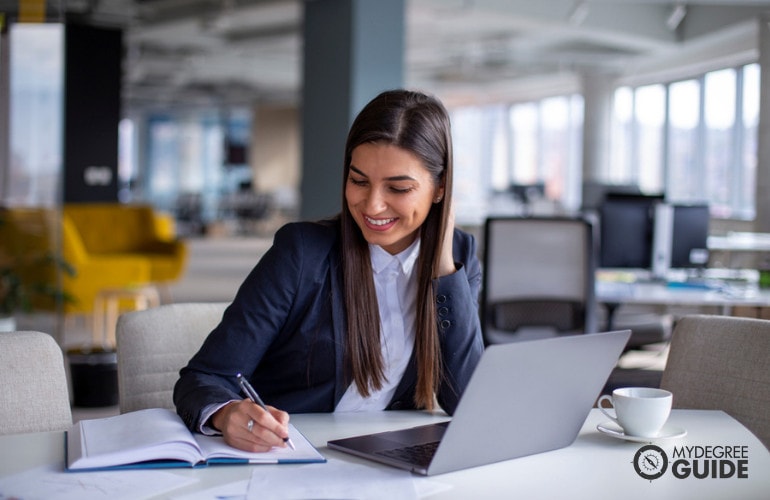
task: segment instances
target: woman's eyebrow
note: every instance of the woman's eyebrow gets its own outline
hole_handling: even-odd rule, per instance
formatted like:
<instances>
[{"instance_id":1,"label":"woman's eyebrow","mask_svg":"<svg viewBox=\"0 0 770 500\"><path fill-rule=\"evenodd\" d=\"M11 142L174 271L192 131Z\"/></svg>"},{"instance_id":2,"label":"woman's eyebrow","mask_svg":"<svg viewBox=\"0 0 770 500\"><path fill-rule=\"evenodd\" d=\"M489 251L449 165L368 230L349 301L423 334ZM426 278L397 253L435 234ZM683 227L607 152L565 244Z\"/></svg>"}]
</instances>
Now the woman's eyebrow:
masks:
<instances>
[{"instance_id":1,"label":"woman's eyebrow","mask_svg":"<svg viewBox=\"0 0 770 500\"><path fill-rule=\"evenodd\" d=\"M415 181L416 179L410 176L406 175L401 175L397 176L388 177L384 180L393 181ZM350 169L359 175L363 176L368 178L368 176L354 166L350 164Z\"/></svg>"},{"instance_id":2,"label":"woman's eyebrow","mask_svg":"<svg viewBox=\"0 0 770 500\"><path fill-rule=\"evenodd\" d=\"M356 166L350 165L350 169L359 175L363 176L368 178L368 176L360 170L355 167Z\"/></svg>"}]
</instances>

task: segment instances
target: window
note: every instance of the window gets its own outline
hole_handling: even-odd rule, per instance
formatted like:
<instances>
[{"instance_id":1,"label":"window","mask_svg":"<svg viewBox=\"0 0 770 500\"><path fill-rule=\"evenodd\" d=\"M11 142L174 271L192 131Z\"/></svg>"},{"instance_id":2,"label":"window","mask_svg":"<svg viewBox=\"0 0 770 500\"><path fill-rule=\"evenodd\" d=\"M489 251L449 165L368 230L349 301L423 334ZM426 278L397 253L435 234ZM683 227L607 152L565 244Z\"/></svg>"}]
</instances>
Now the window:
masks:
<instances>
[{"instance_id":1,"label":"window","mask_svg":"<svg viewBox=\"0 0 770 500\"><path fill-rule=\"evenodd\" d=\"M607 178L610 183L638 185L642 191L652 193L662 193L664 182L664 137L666 109L666 93L664 85L656 84L631 89L627 87L622 87L616 90L613 102L613 124L610 171Z\"/></svg>"},{"instance_id":2,"label":"window","mask_svg":"<svg viewBox=\"0 0 770 500\"><path fill-rule=\"evenodd\" d=\"M758 151L758 140L760 81L760 68L758 64L751 64L743 67L743 71L739 73L739 89L741 90L736 108L740 114L737 125L738 134L737 171L739 176L736 180L737 188L731 201L732 212L737 218L750 219L755 216L757 159Z\"/></svg>"},{"instance_id":3,"label":"window","mask_svg":"<svg viewBox=\"0 0 770 500\"><path fill-rule=\"evenodd\" d=\"M635 88L623 87L616 90L614 98L611 172L606 176L610 181L618 183L634 182L647 192L665 192L667 200L675 202L709 202L713 217L751 219L754 215L760 71L757 63L744 66L710 72L696 78Z\"/></svg>"},{"instance_id":4,"label":"window","mask_svg":"<svg viewBox=\"0 0 770 500\"><path fill-rule=\"evenodd\" d=\"M63 132L63 97L64 83L63 26L59 24L13 24L10 28L10 164L7 171L7 185L3 186L2 199L7 205L34 205L55 206L59 199L60 177L62 168Z\"/></svg>"},{"instance_id":5,"label":"window","mask_svg":"<svg viewBox=\"0 0 770 500\"><path fill-rule=\"evenodd\" d=\"M552 97L536 101L505 105L458 108L451 110L453 133L455 177L455 199L459 223L478 224L488 215L495 213L515 213L521 209L515 202L511 190L514 185L544 185L546 197L567 209L577 209L580 202L581 181L583 98L578 95Z\"/></svg>"},{"instance_id":6,"label":"window","mask_svg":"<svg viewBox=\"0 0 770 500\"><path fill-rule=\"evenodd\" d=\"M632 180L636 182L643 192L659 193L664 189L663 174L664 131L665 115L665 87L661 85L650 85L636 89L634 107L637 127L635 131L636 157L637 164Z\"/></svg>"},{"instance_id":7,"label":"window","mask_svg":"<svg viewBox=\"0 0 770 500\"><path fill-rule=\"evenodd\" d=\"M201 193L203 204L203 217L207 220L215 218L220 195L225 188L224 184L227 180L222 168L224 160L224 128L218 113L202 111L178 116L155 115L148 120L147 178L149 179L147 197L156 206L165 210L174 211L179 197L192 193Z\"/></svg>"},{"instance_id":8,"label":"window","mask_svg":"<svg viewBox=\"0 0 770 500\"><path fill-rule=\"evenodd\" d=\"M736 157L737 145L735 141L736 95L736 73L732 68L706 74L704 80L704 135L703 139L704 153L703 164L705 185L702 191L714 206L712 212L718 216L727 218L730 214L730 203L735 186Z\"/></svg>"},{"instance_id":9,"label":"window","mask_svg":"<svg viewBox=\"0 0 770 500\"><path fill-rule=\"evenodd\" d=\"M458 223L472 225L481 224L491 209L490 192L507 189L509 179L507 129L505 120L506 106L499 105L482 107L465 107L452 109L451 114L454 161L454 193L455 211Z\"/></svg>"},{"instance_id":10,"label":"window","mask_svg":"<svg viewBox=\"0 0 770 500\"><path fill-rule=\"evenodd\" d=\"M613 102L613 126L611 138L610 162L607 166L608 171L599 173L607 182L613 184L628 184L633 178L633 158L635 157L632 138L634 127L634 113L633 90L628 87L620 87L615 92Z\"/></svg>"},{"instance_id":11,"label":"window","mask_svg":"<svg viewBox=\"0 0 770 500\"><path fill-rule=\"evenodd\" d=\"M698 166L703 162L699 143L700 103L700 80L687 80L673 83L669 86L668 135L668 150L667 163L668 167L667 188L668 197L672 200L681 201L687 201L700 198L703 189L702 176L698 175Z\"/></svg>"}]
</instances>

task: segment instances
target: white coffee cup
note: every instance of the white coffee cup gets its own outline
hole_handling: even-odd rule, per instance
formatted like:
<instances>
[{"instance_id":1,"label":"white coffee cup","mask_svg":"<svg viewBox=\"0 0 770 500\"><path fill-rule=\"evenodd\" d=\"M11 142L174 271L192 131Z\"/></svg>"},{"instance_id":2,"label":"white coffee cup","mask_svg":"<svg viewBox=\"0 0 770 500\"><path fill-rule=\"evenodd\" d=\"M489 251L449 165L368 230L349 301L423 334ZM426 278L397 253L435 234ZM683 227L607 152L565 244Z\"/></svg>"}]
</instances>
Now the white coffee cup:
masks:
<instances>
[{"instance_id":1,"label":"white coffee cup","mask_svg":"<svg viewBox=\"0 0 770 500\"><path fill-rule=\"evenodd\" d=\"M672 393L662 389L642 387L617 388L612 392L612 396L606 394L601 396L597 402L598 408L607 416L623 428L625 435L640 437L657 437L659 433L669 416L672 404ZM610 402L615 411L615 415L610 414L602 404L605 400Z\"/></svg>"}]
</instances>

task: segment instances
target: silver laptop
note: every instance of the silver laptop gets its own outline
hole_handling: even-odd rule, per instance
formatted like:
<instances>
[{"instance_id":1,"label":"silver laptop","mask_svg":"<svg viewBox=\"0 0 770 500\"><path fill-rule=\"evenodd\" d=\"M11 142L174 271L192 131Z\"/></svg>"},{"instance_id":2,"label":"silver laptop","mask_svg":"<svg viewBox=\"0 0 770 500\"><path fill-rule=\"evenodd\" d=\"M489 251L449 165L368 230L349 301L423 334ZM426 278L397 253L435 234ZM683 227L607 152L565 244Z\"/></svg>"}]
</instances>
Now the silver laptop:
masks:
<instances>
[{"instance_id":1,"label":"silver laptop","mask_svg":"<svg viewBox=\"0 0 770 500\"><path fill-rule=\"evenodd\" d=\"M459 403L451 421L386 432L328 441L329 448L341 451L425 475L434 475L558 449L568 446L574 441L629 339L630 330L577 335L488 346L484 352Z\"/></svg>"}]
</instances>

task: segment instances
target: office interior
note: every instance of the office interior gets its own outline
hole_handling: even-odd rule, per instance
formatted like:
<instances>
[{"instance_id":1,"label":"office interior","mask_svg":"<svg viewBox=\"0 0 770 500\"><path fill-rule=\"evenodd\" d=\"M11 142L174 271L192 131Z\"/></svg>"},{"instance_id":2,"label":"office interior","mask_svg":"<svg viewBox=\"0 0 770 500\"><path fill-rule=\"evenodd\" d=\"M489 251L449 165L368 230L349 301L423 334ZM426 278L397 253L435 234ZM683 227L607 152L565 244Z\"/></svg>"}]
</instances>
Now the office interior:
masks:
<instances>
[{"instance_id":1,"label":"office interior","mask_svg":"<svg viewBox=\"0 0 770 500\"><path fill-rule=\"evenodd\" d=\"M610 244L598 249L600 279L625 281L667 278L672 269L677 281L697 285L716 277L738 287L760 283L763 265L769 267L770 199L769 99L765 82L770 66L770 1L584 1L442 2L435 0L354 0L194 2L116 0L93 3L89 8L44 5L43 15L28 12L24 1L4 7L0 47L0 169L0 204L7 209L41 207L66 214L68 206L151 206L167 237L185 244L184 270L158 287L161 302L228 300L284 222L333 216L341 201L341 153L347 128L358 109L382 89L405 86L434 93L444 101L452 116L455 160L455 200L458 225L483 240L484 220L494 216L588 217L597 224L596 242L601 243L601 202L607 195L655 204L647 208L644 232L629 233L630 223L620 219L620 238L626 244L641 236L630 252L645 248L641 261L623 262L607 254ZM17 325L51 332L66 350L98 339L91 300L79 312L35 311L17 314ZM655 244L672 243L686 229L704 228L703 221L676 225L678 207L706 207L708 233L694 235L684 263L679 252L661 268L655 264ZM665 340L628 354L628 366L660 371L665 361ZM620 309L662 322L665 330L680 312L633 304ZM767 306L732 307L730 313L770 319ZM714 115L710 102L728 103L727 126ZM601 303L595 310L600 325L607 325L607 310ZM107 234L121 233L122 227L89 228ZM123 285L133 289L142 278L133 277ZM140 306L119 298L128 309Z\"/></svg>"}]
</instances>

